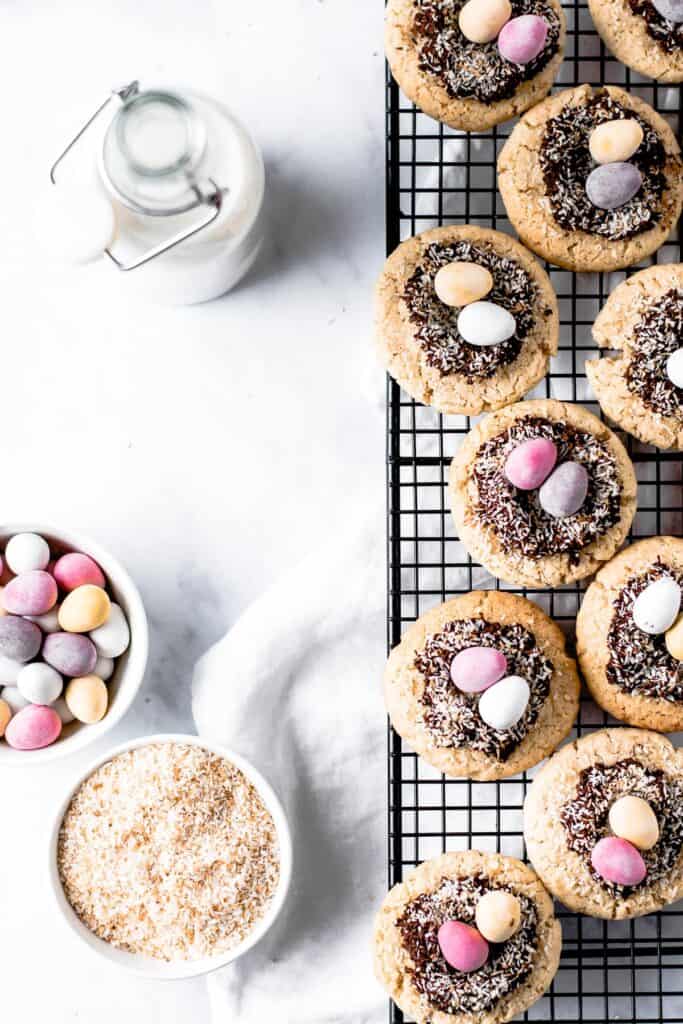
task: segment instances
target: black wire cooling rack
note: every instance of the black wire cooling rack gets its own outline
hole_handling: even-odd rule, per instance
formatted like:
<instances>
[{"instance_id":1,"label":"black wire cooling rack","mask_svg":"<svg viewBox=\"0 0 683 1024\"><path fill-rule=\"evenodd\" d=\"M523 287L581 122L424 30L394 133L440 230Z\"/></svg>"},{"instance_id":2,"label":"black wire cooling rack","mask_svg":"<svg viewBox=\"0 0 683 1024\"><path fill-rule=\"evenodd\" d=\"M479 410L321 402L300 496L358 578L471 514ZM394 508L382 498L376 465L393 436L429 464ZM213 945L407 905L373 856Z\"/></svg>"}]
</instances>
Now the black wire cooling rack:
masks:
<instances>
[{"instance_id":1,"label":"black wire cooling rack","mask_svg":"<svg viewBox=\"0 0 683 1024\"><path fill-rule=\"evenodd\" d=\"M387 434L388 488L388 646L396 646L405 628L421 614L450 597L474 589L504 587L529 596L565 628L572 643L575 617L585 585L573 585L554 590L507 588L470 559L456 535L445 491L449 463L473 422L467 417L442 416L410 398L389 380ZM613 1020L631 1024L683 1024L683 903L660 913L632 921L610 922L574 915L559 906L564 941L561 965L551 990L525 1014L524 1020L569 1021L598 1024ZM512 128L512 122L485 133L460 134L421 114L405 97L387 74L387 252L391 252L403 239L435 225L469 223L513 233L496 187L496 157ZM522 803L533 772L489 784L446 778L422 762L389 730L389 882L399 882L406 870L441 852L475 847L525 858L522 830ZM608 294L627 273L577 275L546 266L559 299L561 323L560 348L546 379L531 395L577 402L600 414L584 374L584 359L596 351L589 331ZM595 32L585 2L564 4L568 25L566 54L555 89L586 83L620 85L641 96L668 120L679 138L681 125L681 89L656 84L632 73L608 54ZM681 456L652 449L622 435L634 462L639 483L639 509L632 532L634 538L664 533L681 535L683 524ZM582 702L575 735L581 735L613 722L586 697ZM681 262L680 233L657 251L656 262ZM391 1022L405 1021L400 1011L392 1006Z\"/></svg>"}]
</instances>

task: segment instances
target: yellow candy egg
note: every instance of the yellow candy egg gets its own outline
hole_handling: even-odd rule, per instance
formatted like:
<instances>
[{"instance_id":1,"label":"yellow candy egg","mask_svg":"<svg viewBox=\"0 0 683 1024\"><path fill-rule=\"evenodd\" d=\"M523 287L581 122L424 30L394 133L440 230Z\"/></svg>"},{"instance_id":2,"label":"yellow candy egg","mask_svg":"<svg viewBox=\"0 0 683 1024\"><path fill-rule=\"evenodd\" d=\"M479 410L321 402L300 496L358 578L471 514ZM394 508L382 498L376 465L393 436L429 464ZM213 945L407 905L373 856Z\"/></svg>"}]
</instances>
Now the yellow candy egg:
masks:
<instances>
[{"instance_id":1,"label":"yellow candy egg","mask_svg":"<svg viewBox=\"0 0 683 1024\"><path fill-rule=\"evenodd\" d=\"M77 588L68 594L60 606L58 620L61 629L68 632L86 633L97 628L107 621L110 613L111 604L107 593L101 588L92 584L87 584Z\"/></svg>"},{"instance_id":2,"label":"yellow candy egg","mask_svg":"<svg viewBox=\"0 0 683 1024\"><path fill-rule=\"evenodd\" d=\"M616 801L612 806L609 812L609 824L612 831L617 837L628 841L641 850L649 850L658 842L660 832L658 821L649 803L640 797L632 796L624 796Z\"/></svg>"},{"instance_id":3,"label":"yellow candy egg","mask_svg":"<svg viewBox=\"0 0 683 1024\"><path fill-rule=\"evenodd\" d=\"M683 615L681 615L665 634L665 644L670 655L678 661L683 661Z\"/></svg>"},{"instance_id":4,"label":"yellow candy egg","mask_svg":"<svg viewBox=\"0 0 683 1024\"><path fill-rule=\"evenodd\" d=\"M643 130L638 122L632 119L623 119L605 122L597 126L590 135L589 144L590 153L594 160L599 164L628 161L634 154L642 142L644 135Z\"/></svg>"},{"instance_id":5,"label":"yellow candy egg","mask_svg":"<svg viewBox=\"0 0 683 1024\"><path fill-rule=\"evenodd\" d=\"M476 926L481 934L487 941L495 943L504 942L518 931L521 920L521 906L519 900L511 893L501 890L492 890L483 895L477 905L475 913Z\"/></svg>"},{"instance_id":6,"label":"yellow candy egg","mask_svg":"<svg viewBox=\"0 0 683 1024\"><path fill-rule=\"evenodd\" d=\"M74 678L67 685L64 696L68 708L75 718L82 723L91 724L98 722L104 717L108 706L108 689L100 677L91 674L86 676Z\"/></svg>"},{"instance_id":7,"label":"yellow candy egg","mask_svg":"<svg viewBox=\"0 0 683 1024\"><path fill-rule=\"evenodd\" d=\"M439 299L445 304L452 307L463 307L487 296L493 287L493 278L489 270L475 263L455 261L440 268L434 279L434 289Z\"/></svg>"},{"instance_id":8,"label":"yellow candy egg","mask_svg":"<svg viewBox=\"0 0 683 1024\"><path fill-rule=\"evenodd\" d=\"M12 716L12 710L5 700L0 699L0 738L4 735L7 726Z\"/></svg>"},{"instance_id":9,"label":"yellow candy egg","mask_svg":"<svg viewBox=\"0 0 683 1024\"><path fill-rule=\"evenodd\" d=\"M503 26L511 18L512 10L509 0L468 0L461 10L459 16L459 27L464 36L470 41L477 43L485 43L494 40L498 35Z\"/></svg>"}]
</instances>

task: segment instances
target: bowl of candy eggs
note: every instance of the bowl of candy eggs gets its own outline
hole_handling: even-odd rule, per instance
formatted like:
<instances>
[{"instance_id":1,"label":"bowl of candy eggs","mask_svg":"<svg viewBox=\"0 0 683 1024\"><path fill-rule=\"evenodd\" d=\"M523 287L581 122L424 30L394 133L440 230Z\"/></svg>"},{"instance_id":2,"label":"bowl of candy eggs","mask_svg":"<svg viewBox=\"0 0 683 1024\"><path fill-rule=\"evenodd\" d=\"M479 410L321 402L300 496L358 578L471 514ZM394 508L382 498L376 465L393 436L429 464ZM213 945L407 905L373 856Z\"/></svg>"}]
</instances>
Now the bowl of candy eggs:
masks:
<instances>
[{"instance_id":1,"label":"bowl of candy eggs","mask_svg":"<svg viewBox=\"0 0 683 1024\"><path fill-rule=\"evenodd\" d=\"M80 534L39 523L0 524L0 765L44 762L81 750L115 726L129 708L142 682L148 656L148 625L140 594L124 567L94 541Z\"/></svg>"}]
</instances>

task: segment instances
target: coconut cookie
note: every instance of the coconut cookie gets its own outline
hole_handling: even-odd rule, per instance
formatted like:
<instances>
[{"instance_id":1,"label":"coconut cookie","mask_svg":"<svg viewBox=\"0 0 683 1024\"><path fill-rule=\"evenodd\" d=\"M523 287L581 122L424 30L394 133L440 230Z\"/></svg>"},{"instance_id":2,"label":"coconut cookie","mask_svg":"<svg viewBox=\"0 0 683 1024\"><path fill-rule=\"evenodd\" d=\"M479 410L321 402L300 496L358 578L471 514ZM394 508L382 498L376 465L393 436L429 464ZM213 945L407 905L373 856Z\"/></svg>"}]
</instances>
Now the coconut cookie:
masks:
<instances>
[{"instance_id":1,"label":"coconut cookie","mask_svg":"<svg viewBox=\"0 0 683 1024\"><path fill-rule=\"evenodd\" d=\"M605 44L620 61L641 74L664 83L673 83L683 81L683 3L679 0L589 0L589 6L595 26Z\"/></svg>"},{"instance_id":2,"label":"coconut cookie","mask_svg":"<svg viewBox=\"0 0 683 1024\"><path fill-rule=\"evenodd\" d=\"M386 16L385 48L393 75L407 97L427 114L455 128L467 131L485 130L518 115L548 94L563 57L566 25L561 5L555 0L388 0Z\"/></svg>"},{"instance_id":3,"label":"coconut cookie","mask_svg":"<svg viewBox=\"0 0 683 1024\"><path fill-rule=\"evenodd\" d=\"M577 716L580 685L574 661L565 654L565 637L557 625L528 599L502 592L475 591L450 600L423 615L410 627L389 658L385 676L385 699L393 727L428 763L450 776L488 780L508 777L528 769L550 754L570 731Z\"/></svg>"},{"instance_id":4,"label":"coconut cookie","mask_svg":"<svg viewBox=\"0 0 683 1024\"><path fill-rule=\"evenodd\" d=\"M561 949L561 926L554 916L552 901L534 872L513 857L471 850L448 853L420 865L388 893L376 918L374 942L376 976L402 1011L420 1024L501 1024L522 1013L545 993L558 969Z\"/></svg>"},{"instance_id":5,"label":"coconut cookie","mask_svg":"<svg viewBox=\"0 0 683 1024\"><path fill-rule=\"evenodd\" d=\"M643 730L607 729L590 734L568 745L555 754L537 776L527 795L524 810L524 830L528 853L533 866L551 893L573 911L602 918L621 919L649 914L683 897L683 755L664 736Z\"/></svg>"},{"instance_id":6,"label":"coconut cookie","mask_svg":"<svg viewBox=\"0 0 683 1024\"><path fill-rule=\"evenodd\" d=\"M655 537L632 544L604 567L588 589L577 618L577 645L582 673L595 701L608 712L629 724L666 732L683 731L683 618L680 614L683 582L683 540L670 537Z\"/></svg>"},{"instance_id":7,"label":"coconut cookie","mask_svg":"<svg viewBox=\"0 0 683 1024\"><path fill-rule=\"evenodd\" d=\"M498 163L498 184L509 217L526 246L551 262L574 271L608 271L628 266L653 253L667 239L681 212L683 178L679 146L669 125L642 99L613 86L595 89L585 85L556 94L530 110L519 122L501 152Z\"/></svg>"},{"instance_id":8,"label":"coconut cookie","mask_svg":"<svg viewBox=\"0 0 683 1024\"><path fill-rule=\"evenodd\" d=\"M597 418L582 407L553 400L534 400L520 403L490 415L470 431L451 464L449 488L452 510L459 536L470 554L498 578L519 586L558 586L592 574L619 549L627 534L636 510L637 483L631 462L620 440Z\"/></svg>"},{"instance_id":9,"label":"coconut cookie","mask_svg":"<svg viewBox=\"0 0 683 1024\"><path fill-rule=\"evenodd\" d=\"M436 228L404 241L388 259L377 286L376 334L379 357L386 369L411 396L446 413L473 415L517 401L546 375L550 357L557 352L559 329L558 303L548 277L528 250L506 234L472 226Z\"/></svg>"},{"instance_id":10,"label":"coconut cookie","mask_svg":"<svg viewBox=\"0 0 683 1024\"><path fill-rule=\"evenodd\" d=\"M605 414L622 428L644 442L663 448L683 449L683 264L652 266L630 277L614 290L596 320L593 329L594 339L600 347L619 350L618 356L586 361L586 374Z\"/></svg>"}]
</instances>

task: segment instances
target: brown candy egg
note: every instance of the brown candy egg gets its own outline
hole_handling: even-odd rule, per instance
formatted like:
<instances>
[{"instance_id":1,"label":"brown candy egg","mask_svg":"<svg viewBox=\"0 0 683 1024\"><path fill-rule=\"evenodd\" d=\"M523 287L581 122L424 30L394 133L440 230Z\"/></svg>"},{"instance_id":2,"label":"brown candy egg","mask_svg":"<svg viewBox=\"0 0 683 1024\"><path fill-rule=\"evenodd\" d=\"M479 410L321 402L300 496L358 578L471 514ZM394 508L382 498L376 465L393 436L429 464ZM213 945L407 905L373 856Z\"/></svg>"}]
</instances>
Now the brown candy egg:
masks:
<instances>
[{"instance_id":1,"label":"brown candy egg","mask_svg":"<svg viewBox=\"0 0 683 1024\"><path fill-rule=\"evenodd\" d=\"M512 9L509 0L468 0L461 10L459 16L459 26L462 33L469 41L482 44L495 40L503 26L510 18L512 14Z\"/></svg>"},{"instance_id":2,"label":"brown candy egg","mask_svg":"<svg viewBox=\"0 0 683 1024\"><path fill-rule=\"evenodd\" d=\"M493 278L489 270L475 263L455 261L440 268L434 279L434 289L439 299L446 305L453 307L463 307L484 298L493 288Z\"/></svg>"},{"instance_id":3,"label":"brown candy egg","mask_svg":"<svg viewBox=\"0 0 683 1024\"><path fill-rule=\"evenodd\" d=\"M475 913L475 919L478 930L487 941L494 943L504 942L518 931L521 921L521 906L519 900L511 893L501 890L493 890L484 894L478 902Z\"/></svg>"},{"instance_id":4,"label":"brown candy egg","mask_svg":"<svg viewBox=\"0 0 683 1024\"><path fill-rule=\"evenodd\" d=\"M640 797L634 796L625 796L615 801L609 812L609 824L612 831L617 837L626 840L639 849L644 850L649 850L658 842L660 832L658 821L649 803Z\"/></svg>"}]
</instances>

